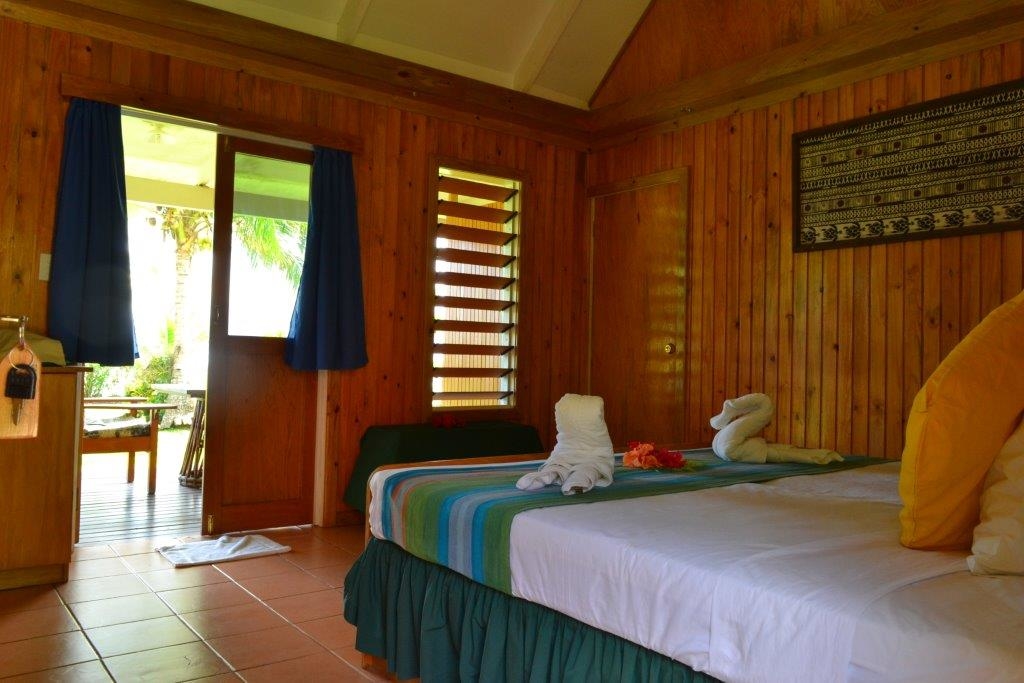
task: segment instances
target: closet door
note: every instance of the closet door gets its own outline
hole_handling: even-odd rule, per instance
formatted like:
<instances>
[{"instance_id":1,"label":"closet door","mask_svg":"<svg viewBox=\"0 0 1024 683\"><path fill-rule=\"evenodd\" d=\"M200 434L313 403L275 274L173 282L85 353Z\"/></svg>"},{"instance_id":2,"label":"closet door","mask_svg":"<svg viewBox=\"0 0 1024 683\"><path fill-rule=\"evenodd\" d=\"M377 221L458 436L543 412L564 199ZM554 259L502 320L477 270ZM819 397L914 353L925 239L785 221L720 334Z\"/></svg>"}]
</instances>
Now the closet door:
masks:
<instances>
[{"instance_id":1,"label":"closet door","mask_svg":"<svg viewBox=\"0 0 1024 683\"><path fill-rule=\"evenodd\" d=\"M688 191L685 171L640 178L622 187L606 187L591 193L592 239L592 322L590 346L590 393L604 397L606 422L615 448L620 451L630 440L651 441L663 446L682 446L684 431L685 250L686 214Z\"/></svg>"},{"instance_id":2,"label":"closet door","mask_svg":"<svg viewBox=\"0 0 1024 683\"><path fill-rule=\"evenodd\" d=\"M308 523L312 522L315 449L316 373L291 370L282 358L302 262L308 207L311 152L242 139L219 136L215 204L213 297L211 314L206 447L203 500L203 530L206 534Z\"/></svg>"}]
</instances>

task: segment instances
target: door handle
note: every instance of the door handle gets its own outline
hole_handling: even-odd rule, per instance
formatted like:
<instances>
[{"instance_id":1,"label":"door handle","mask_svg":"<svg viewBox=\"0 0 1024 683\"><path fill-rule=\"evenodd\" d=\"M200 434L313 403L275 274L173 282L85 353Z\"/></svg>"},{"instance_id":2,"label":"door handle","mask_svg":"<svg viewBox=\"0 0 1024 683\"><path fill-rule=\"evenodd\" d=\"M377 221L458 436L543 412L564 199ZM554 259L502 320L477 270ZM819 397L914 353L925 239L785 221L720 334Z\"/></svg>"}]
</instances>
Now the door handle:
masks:
<instances>
[{"instance_id":1,"label":"door handle","mask_svg":"<svg viewBox=\"0 0 1024 683\"><path fill-rule=\"evenodd\" d=\"M663 348L664 352L668 355L673 355L676 351L676 345L670 342L665 344Z\"/></svg>"}]
</instances>

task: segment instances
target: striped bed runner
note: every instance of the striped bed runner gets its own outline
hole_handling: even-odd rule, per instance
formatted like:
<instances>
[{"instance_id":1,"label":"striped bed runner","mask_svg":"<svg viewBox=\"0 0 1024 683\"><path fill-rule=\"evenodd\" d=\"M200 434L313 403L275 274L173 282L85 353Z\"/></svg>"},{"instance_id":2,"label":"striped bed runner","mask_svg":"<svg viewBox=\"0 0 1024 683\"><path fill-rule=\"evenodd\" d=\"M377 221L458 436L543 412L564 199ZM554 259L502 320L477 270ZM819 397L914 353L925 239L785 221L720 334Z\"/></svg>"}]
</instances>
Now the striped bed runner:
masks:
<instances>
[{"instance_id":1,"label":"striped bed runner","mask_svg":"<svg viewBox=\"0 0 1024 683\"><path fill-rule=\"evenodd\" d=\"M511 594L510 549L510 531L513 519L520 512L540 508L642 497L778 479L791 476L826 473L886 462L882 459L846 455L845 461L823 465L792 463L749 464L724 461L715 457L709 448L685 453L696 469L676 471L637 470L621 466L621 456L617 456L613 485L578 495L564 496L556 485L537 491L520 491L514 486L519 477L540 467L537 462L460 468L438 467L418 468L391 474L382 488L381 525L385 537L418 557L447 567L481 583L506 593Z\"/></svg>"}]
</instances>

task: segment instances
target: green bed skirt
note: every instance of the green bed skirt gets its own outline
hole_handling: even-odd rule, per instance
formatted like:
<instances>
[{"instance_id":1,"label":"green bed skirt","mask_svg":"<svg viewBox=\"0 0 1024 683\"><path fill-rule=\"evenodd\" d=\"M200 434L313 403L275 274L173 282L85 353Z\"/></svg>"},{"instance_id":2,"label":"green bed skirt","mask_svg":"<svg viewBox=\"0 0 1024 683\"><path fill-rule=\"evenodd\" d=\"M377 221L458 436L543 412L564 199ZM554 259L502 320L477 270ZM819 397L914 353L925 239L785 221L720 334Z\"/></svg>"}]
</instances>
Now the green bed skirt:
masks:
<instances>
[{"instance_id":1,"label":"green bed skirt","mask_svg":"<svg viewBox=\"0 0 1024 683\"><path fill-rule=\"evenodd\" d=\"M582 623L550 609L495 591L448 569L414 557L392 543L373 539L344 579L344 617L357 628L356 649L387 661L388 669L402 679L420 677L424 683L464 681L502 682L642 682L703 683L718 680L645 648Z\"/></svg>"}]
</instances>

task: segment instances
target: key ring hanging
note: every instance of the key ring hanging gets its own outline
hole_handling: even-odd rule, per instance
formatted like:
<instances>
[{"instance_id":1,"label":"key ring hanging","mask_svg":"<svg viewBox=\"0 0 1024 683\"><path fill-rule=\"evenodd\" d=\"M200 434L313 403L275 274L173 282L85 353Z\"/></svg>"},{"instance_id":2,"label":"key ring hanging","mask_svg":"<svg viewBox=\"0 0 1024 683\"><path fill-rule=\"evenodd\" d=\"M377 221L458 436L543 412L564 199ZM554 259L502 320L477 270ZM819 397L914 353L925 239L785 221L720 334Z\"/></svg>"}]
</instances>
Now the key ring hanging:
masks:
<instances>
[{"instance_id":1,"label":"key ring hanging","mask_svg":"<svg viewBox=\"0 0 1024 683\"><path fill-rule=\"evenodd\" d=\"M36 357L31 348L26 345L22 346L16 345L10 349L7 355L11 362L12 366L16 366L19 365L14 356L15 351L27 352L29 355L29 360L26 362L21 362L22 365L32 365L34 362Z\"/></svg>"},{"instance_id":2,"label":"key ring hanging","mask_svg":"<svg viewBox=\"0 0 1024 683\"><path fill-rule=\"evenodd\" d=\"M23 315L21 316L0 316L0 322L9 322L18 324L18 339L17 348L24 350L27 346L26 341L26 326L29 316Z\"/></svg>"},{"instance_id":3,"label":"key ring hanging","mask_svg":"<svg viewBox=\"0 0 1024 683\"><path fill-rule=\"evenodd\" d=\"M18 323L18 340L15 346L12 346L7 356L11 361L12 365L16 364L14 356L15 351L28 352L30 357L27 364L31 365L35 360L36 356L26 341L26 327L28 316L23 315L21 316L0 316L0 322Z\"/></svg>"}]
</instances>

